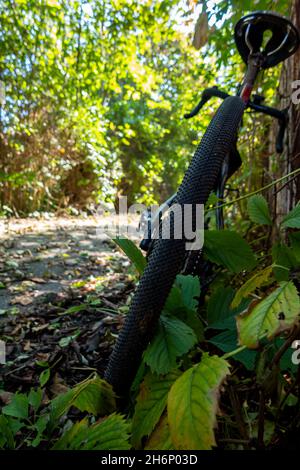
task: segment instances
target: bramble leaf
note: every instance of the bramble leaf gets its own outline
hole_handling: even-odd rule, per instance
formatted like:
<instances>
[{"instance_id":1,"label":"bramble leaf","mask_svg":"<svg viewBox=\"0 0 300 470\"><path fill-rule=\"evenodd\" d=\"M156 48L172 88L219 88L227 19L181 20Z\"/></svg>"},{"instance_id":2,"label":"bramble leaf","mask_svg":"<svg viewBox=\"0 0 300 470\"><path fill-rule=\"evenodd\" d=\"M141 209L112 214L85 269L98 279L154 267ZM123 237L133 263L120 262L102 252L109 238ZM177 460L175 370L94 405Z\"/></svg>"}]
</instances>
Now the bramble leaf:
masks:
<instances>
[{"instance_id":1,"label":"bramble leaf","mask_svg":"<svg viewBox=\"0 0 300 470\"><path fill-rule=\"evenodd\" d=\"M169 427L167 414L165 413L161 418L150 437L145 446L145 450L174 450L174 447L172 443Z\"/></svg>"},{"instance_id":2,"label":"bramble leaf","mask_svg":"<svg viewBox=\"0 0 300 470\"><path fill-rule=\"evenodd\" d=\"M281 225L281 227L286 228L296 228L300 229L300 203L298 203L283 219Z\"/></svg>"},{"instance_id":3,"label":"bramble leaf","mask_svg":"<svg viewBox=\"0 0 300 470\"><path fill-rule=\"evenodd\" d=\"M114 413L106 418L106 419L89 426L87 419L81 421L74 424L56 443L53 448L53 450L130 450L129 437L129 426L122 415L116 414Z\"/></svg>"},{"instance_id":4,"label":"bramble leaf","mask_svg":"<svg viewBox=\"0 0 300 470\"><path fill-rule=\"evenodd\" d=\"M138 396L134 414L132 427L133 429L132 438L132 442L135 448L140 447L141 439L145 436L149 436L158 422L166 406L168 392L173 382L177 379L179 374L176 370L164 377L158 376L150 373L145 378L140 387L140 391Z\"/></svg>"},{"instance_id":5,"label":"bramble leaf","mask_svg":"<svg viewBox=\"0 0 300 470\"><path fill-rule=\"evenodd\" d=\"M177 358L188 352L198 340L193 330L188 326L177 318L168 316L163 314L160 318L157 332L144 354L144 360L150 367L153 372L159 374L165 374L169 372L177 366Z\"/></svg>"},{"instance_id":6,"label":"bramble leaf","mask_svg":"<svg viewBox=\"0 0 300 470\"><path fill-rule=\"evenodd\" d=\"M288 282L281 282L278 288L268 295L265 299L258 303L252 308L244 314L237 317L237 325L239 336L239 341L241 345L245 345L249 348L254 348L258 347L260 339L266 336L269 339L273 338L276 334L290 328L299 321L300 309L300 302L297 290L292 281Z\"/></svg>"},{"instance_id":7,"label":"bramble leaf","mask_svg":"<svg viewBox=\"0 0 300 470\"><path fill-rule=\"evenodd\" d=\"M216 356L209 356L205 353L200 363L184 372L176 381L171 388L168 398L168 419L172 441L176 450L210 450L215 444L214 429L216 421L216 416L220 387L229 371L229 364L223 359Z\"/></svg>"},{"instance_id":8,"label":"bramble leaf","mask_svg":"<svg viewBox=\"0 0 300 470\"><path fill-rule=\"evenodd\" d=\"M209 260L219 265L225 266L230 272L238 273L244 270L252 270L256 264L255 256L247 242L237 233L233 231L223 230L211 230L205 232L204 251Z\"/></svg>"},{"instance_id":9,"label":"bramble leaf","mask_svg":"<svg viewBox=\"0 0 300 470\"><path fill-rule=\"evenodd\" d=\"M270 277L272 273L273 268L274 267L270 266L258 272L244 283L238 290L235 295L230 307L235 308L240 304L243 299L267 282Z\"/></svg>"},{"instance_id":10,"label":"bramble leaf","mask_svg":"<svg viewBox=\"0 0 300 470\"><path fill-rule=\"evenodd\" d=\"M250 218L252 222L259 224L268 225L272 225L272 221L269 210L268 204L265 198L261 195L255 195L248 199L248 213Z\"/></svg>"}]
</instances>

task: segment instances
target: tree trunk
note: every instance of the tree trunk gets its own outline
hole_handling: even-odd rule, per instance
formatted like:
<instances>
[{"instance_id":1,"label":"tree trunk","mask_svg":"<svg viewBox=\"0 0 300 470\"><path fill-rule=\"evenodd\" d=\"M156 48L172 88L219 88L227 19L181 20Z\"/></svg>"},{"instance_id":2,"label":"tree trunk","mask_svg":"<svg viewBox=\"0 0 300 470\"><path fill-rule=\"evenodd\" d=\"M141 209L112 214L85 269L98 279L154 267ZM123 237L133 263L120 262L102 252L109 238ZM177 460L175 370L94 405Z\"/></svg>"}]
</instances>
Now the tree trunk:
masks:
<instances>
[{"instance_id":1,"label":"tree trunk","mask_svg":"<svg viewBox=\"0 0 300 470\"><path fill-rule=\"evenodd\" d=\"M300 104L296 104L292 102L292 95L295 90L292 85L296 80L300 80L300 48L296 53L284 62L281 75L279 88L281 109L288 109L288 125L286 133L286 143L284 153L277 157L279 160L277 177L285 175L299 168L300 166ZM295 177L291 177L290 181L284 181L274 188L273 196L274 212L278 221L297 204L300 198L300 174ZM292 0L291 18L292 22L297 26L300 32L300 0ZM274 134L270 144L274 146Z\"/></svg>"}]
</instances>

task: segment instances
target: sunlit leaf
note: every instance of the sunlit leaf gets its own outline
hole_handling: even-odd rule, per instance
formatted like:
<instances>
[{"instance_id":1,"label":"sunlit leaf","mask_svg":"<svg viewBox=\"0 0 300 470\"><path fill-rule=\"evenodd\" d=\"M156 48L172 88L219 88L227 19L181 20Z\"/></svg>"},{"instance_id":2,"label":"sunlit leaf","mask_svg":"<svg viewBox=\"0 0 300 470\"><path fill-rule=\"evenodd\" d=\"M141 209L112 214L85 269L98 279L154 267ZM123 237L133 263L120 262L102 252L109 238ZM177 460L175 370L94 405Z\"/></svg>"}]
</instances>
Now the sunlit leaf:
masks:
<instances>
[{"instance_id":1,"label":"sunlit leaf","mask_svg":"<svg viewBox=\"0 0 300 470\"><path fill-rule=\"evenodd\" d=\"M146 259L143 255L141 251L131 240L117 237L114 241L122 250L132 262L139 273L140 274L142 274L146 265Z\"/></svg>"},{"instance_id":2,"label":"sunlit leaf","mask_svg":"<svg viewBox=\"0 0 300 470\"><path fill-rule=\"evenodd\" d=\"M226 377L229 373L229 364L224 360L216 356L209 356L205 353L202 358L201 362L183 373L176 381L169 392L168 401L168 420L173 444L177 450L210 450L215 444L214 429L216 422L216 416L220 391L220 387Z\"/></svg>"},{"instance_id":3,"label":"sunlit leaf","mask_svg":"<svg viewBox=\"0 0 300 470\"><path fill-rule=\"evenodd\" d=\"M241 286L236 293L232 301L231 306L232 308L236 308L241 302L243 298L245 298L255 291L258 288L265 284L269 280L274 267L270 266L256 273Z\"/></svg>"},{"instance_id":4,"label":"sunlit leaf","mask_svg":"<svg viewBox=\"0 0 300 470\"><path fill-rule=\"evenodd\" d=\"M52 450L130 450L129 437L129 425L121 415L117 414L112 414L105 419L90 426L88 424L86 419L76 423L57 441Z\"/></svg>"},{"instance_id":5,"label":"sunlit leaf","mask_svg":"<svg viewBox=\"0 0 300 470\"><path fill-rule=\"evenodd\" d=\"M161 418L147 442L144 448L146 450L174 450L174 447L172 443L169 427L167 414L164 414Z\"/></svg>"},{"instance_id":6,"label":"sunlit leaf","mask_svg":"<svg viewBox=\"0 0 300 470\"><path fill-rule=\"evenodd\" d=\"M257 303L245 313L237 317L237 323L239 335L239 341L241 345L245 345L249 348L257 348L260 340L265 337L270 339L280 332L284 331L290 328L299 321L300 309L300 302L297 290L292 281L288 282L281 282L280 286L259 303Z\"/></svg>"},{"instance_id":7,"label":"sunlit leaf","mask_svg":"<svg viewBox=\"0 0 300 470\"><path fill-rule=\"evenodd\" d=\"M132 434L132 442L135 448L139 447L141 443L141 439L145 436L149 436L158 422L166 406L168 392L172 384L178 377L179 373L176 371L163 377L152 374L148 374L140 386L140 391L136 403L132 426L133 431Z\"/></svg>"}]
</instances>

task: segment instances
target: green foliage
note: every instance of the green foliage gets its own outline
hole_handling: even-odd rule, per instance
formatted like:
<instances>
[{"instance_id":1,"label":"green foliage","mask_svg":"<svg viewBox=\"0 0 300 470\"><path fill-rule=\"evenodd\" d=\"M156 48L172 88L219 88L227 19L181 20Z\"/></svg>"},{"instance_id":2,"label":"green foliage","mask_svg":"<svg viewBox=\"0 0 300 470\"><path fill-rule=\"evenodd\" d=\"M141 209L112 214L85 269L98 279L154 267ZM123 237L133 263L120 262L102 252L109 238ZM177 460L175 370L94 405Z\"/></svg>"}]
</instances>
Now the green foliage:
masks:
<instances>
[{"instance_id":1,"label":"green foliage","mask_svg":"<svg viewBox=\"0 0 300 470\"><path fill-rule=\"evenodd\" d=\"M232 272L234 273L238 273L245 269L246 270L252 269L256 263L255 257L251 249L244 239L237 233L233 231L226 231L228 230L221 231L213 230L205 232L205 238L204 251L209 260L219 265L224 266Z\"/></svg>"},{"instance_id":2,"label":"green foliage","mask_svg":"<svg viewBox=\"0 0 300 470\"><path fill-rule=\"evenodd\" d=\"M25 428L27 433L26 443L28 447L37 447L41 441L48 441L53 444L55 439L54 435L62 419L64 419L72 406L83 412L91 414L96 417L106 415L113 412L116 408L115 397L110 385L99 377L95 376L80 383L73 388L51 400L47 409L43 409L43 389L31 389L28 395L17 393L13 395L10 403L2 408L2 413L0 417L0 448L15 448L19 430ZM111 414L105 421L89 426L87 417L81 422L76 424L59 439L53 448L58 448L62 445L72 448L85 449L98 449L115 450L119 445L121 450L130 448L128 441L128 426L119 415ZM69 443L70 436L75 438ZM112 435L106 435L109 431Z\"/></svg>"},{"instance_id":3,"label":"green foliage","mask_svg":"<svg viewBox=\"0 0 300 470\"><path fill-rule=\"evenodd\" d=\"M203 337L203 325L199 317L197 310L198 303L197 298L199 298L200 292L201 291L198 277L178 275L176 278L174 285L169 295L164 308L165 312L175 316L192 329L196 335L199 342Z\"/></svg>"},{"instance_id":4,"label":"green foliage","mask_svg":"<svg viewBox=\"0 0 300 470\"><path fill-rule=\"evenodd\" d=\"M28 435L25 441L28 447L37 447L43 438L49 419L49 414L41 412L43 393L41 389L31 389L28 395L17 393L12 396L10 403L2 408L2 413L0 416L0 448L4 449L8 448L13 450L16 446L17 436L20 431L26 429L26 434Z\"/></svg>"},{"instance_id":5,"label":"green foliage","mask_svg":"<svg viewBox=\"0 0 300 470\"><path fill-rule=\"evenodd\" d=\"M292 232L289 234L289 238L291 246L291 249L293 253L294 259L294 263L297 267L298 266L300 265L300 233L299 231L297 232Z\"/></svg>"},{"instance_id":6,"label":"green foliage","mask_svg":"<svg viewBox=\"0 0 300 470\"><path fill-rule=\"evenodd\" d=\"M272 225L272 220L270 214L268 205L266 199L261 195L255 195L248 199L248 210L249 216L252 222L259 224Z\"/></svg>"},{"instance_id":7,"label":"green foliage","mask_svg":"<svg viewBox=\"0 0 300 470\"><path fill-rule=\"evenodd\" d=\"M229 366L227 362L221 358L204 354L201 362L184 372L175 382L170 391L168 398L168 419L172 441L176 449L189 450L210 450L215 444L214 432L220 387L225 378L229 373Z\"/></svg>"},{"instance_id":8,"label":"green foliage","mask_svg":"<svg viewBox=\"0 0 300 470\"><path fill-rule=\"evenodd\" d=\"M297 206L284 217L281 226L284 228L296 228L300 229L300 204L297 205Z\"/></svg>"},{"instance_id":9,"label":"green foliage","mask_svg":"<svg viewBox=\"0 0 300 470\"><path fill-rule=\"evenodd\" d=\"M182 301L185 307L190 310L193 310L197 308L199 295L201 290L199 280L198 278L190 275L188 276L178 275L176 279L176 284L181 291Z\"/></svg>"},{"instance_id":10,"label":"green foliage","mask_svg":"<svg viewBox=\"0 0 300 470\"><path fill-rule=\"evenodd\" d=\"M129 426L123 416L114 413L102 421L89 426L86 418L85 419L73 425L57 442L52 449L54 450L130 450L129 437Z\"/></svg>"},{"instance_id":11,"label":"green foliage","mask_svg":"<svg viewBox=\"0 0 300 470\"><path fill-rule=\"evenodd\" d=\"M182 114L198 101L200 89L215 84L216 74L226 65L226 74L218 78L222 88L234 92L244 70L233 44L233 25L241 15L253 9L253 1L204 2L206 9L199 14L192 48L192 33L185 34L178 21L188 27L193 14L192 1L186 6L173 0L155 1L122 0L107 2L96 0L86 3L75 1L25 2L4 0L0 14L0 38L1 42L0 79L5 82L7 103L0 125L0 195L1 213L26 212L78 204L83 206L104 199L115 202L116 195L124 193L130 197L129 202L157 202L177 189L191 154L216 105L204 109L199 120L182 122ZM155 335L145 353L131 397L133 404L126 409L126 416L116 413L116 398L110 385L95 375L47 402L46 389L51 379L51 367L43 362L39 389L13 395L9 404L3 407L0 417L0 449L43 447L58 450L127 450L132 447L164 450L210 449L216 445L215 426L219 419L229 437L240 438L235 427L231 428L233 410L225 379L229 372L229 360L233 365L230 386L265 393L265 444L271 442L276 414L276 426L284 435L286 418L280 424L279 413L296 400L290 384L294 374L289 347L276 365L272 363L274 356L287 341L289 332L299 323L299 297L295 286L300 262L300 234L293 229L300 228L299 204L283 220L274 247L268 246L272 216L265 198L256 194L227 209L228 230L208 230L205 236L204 256L213 263L210 287L204 293L200 309L198 304L201 288L197 277L178 275L168 298ZM246 113L239 148L245 165L229 183L244 194L260 188L262 171L261 156L269 154L267 136L269 122L258 116L254 123ZM241 418L249 428L249 437L258 439L258 407L242 393ZM147 261L138 248L129 240L115 239L141 275ZM258 85L266 95L268 104L272 104L279 72L278 68L264 74L264 82ZM221 419L216 414L222 391L227 395ZM284 0L276 5L276 11L286 13L291 2ZM270 9L270 2L257 0L255 9ZM63 313L74 314L86 306L75 306ZM270 166L275 173L279 168L271 155ZM217 201L213 194L208 204L209 212ZM67 346L73 337L62 338L61 347ZM80 420L74 423L73 408L80 414ZM285 378L287 369L289 373L289 383ZM247 229L246 240L241 236Z\"/></svg>"},{"instance_id":12,"label":"green foliage","mask_svg":"<svg viewBox=\"0 0 300 470\"><path fill-rule=\"evenodd\" d=\"M25 419L28 418L28 413L29 401L26 395L16 393L13 397L11 403L5 406L2 410L2 412L6 415L11 416L15 418Z\"/></svg>"},{"instance_id":13,"label":"green foliage","mask_svg":"<svg viewBox=\"0 0 300 470\"><path fill-rule=\"evenodd\" d=\"M230 307L235 308L240 305L242 299L248 297L252 293L258 288L267 283L268 283L273 270L273 266L270 266L256 273L244 283L236 293Z\"/></svg>"},{"instance_id":14,"label":"green foliage","mask_svg":"<svg viewBox=\"0 0 300 470\"><path fill-rule=\"evenodd\" d=\"M135 448L140 448L142 437L150 435L159 421L166 406L168 393L171 386L178 377L179 371L175 371L164 377L158 376L152 373L147 375L141 385L139 394L137 398L132 425L132 443Z\"/></svg>"},{"instance_id":15,"label":"green foliage","mask_svg":"<svg viewBox=\"0 0 300 470\"><path fill-rule=\"evenodd\" d=\"M208 341L216 346L225 353L228 353L237 349L238 347L238 336L236 328L232 328L224 331L214 336ZM250 371L254 370L256 361L257 355L256 351L246 349L234 355L235 360L241 363Z\"/></svg>"},{"instance_id":16,"label":"green foliage","mask_svg":"<svg viewBox=\"0 0 300 470\"><path fill-rule=\"evenodd\" d=\"M250 348L254 348L258 347L260 340L266 337L270 340L274 336L279 333L289 329L299 321L300 301L296 288L292 282L281 282L279 287L260 302L256 304L245 313L237 318L237 322L239 334L240 343Z\"/></svg>"},{"instance_id":17,"label":"green foliage","mask_svg":"<svg viewBox=\"0 0 300 470\"><path fill-rule=\"evenodd\" d=\"M0 22L1 56L0 79L5 83L6 97L5 114L1 116L2 124L0 170L0 202L18 212L32 212L40 209L52 210L59 206L77 205L82 206L104 199L114 202L118 193L129 195L130 201L155 202L175 190L186 166L186 158L191 155L197 135L193 124L182 121L181 116L197 99L198 91L194 85L198 79L200 88L212 81L214 66L206 63L177 25L184 22L182 9L175 0L159 0L108 2L93 0L86 3L75 0L40 3L32 0L15 4L7 0L1 2ZM196 128L204 129L206 118Z\"/></svg>"},{"instance_id":18,"label":"green foliage","mask_svg":"<svg viewBox=\"0 0 300 470\"><path fill-rule=\"evenodd\" d=\"M216 330L228 328L231 329L234 325L234 316L241 312L248 306L249 302L248 300L243 300L237 308L233 308L232 304L235 294L234 288L228 287L218 287L212 294L209 299L207 303L207 319L208 327Z\"/></svg>"},{"instance_id":19,"label":"green foliage","mask_svg":"<svg viewBox=\"0 0 300 470\"><path fill-rule=\"evenodd\" d=\"M126 238L120 238L118 237L114 239L114 242L118 245L131 261L137 270L139 274L142 274L146 265L146 259L143 255L142 253L132 241Z\"/></svg>"},{"instance_id":20,"label":"green foliage","mask_svg":"<svg viewBox=\"0 0 300 470\"><path fill-rule=\"evenodd\" d=\"M71 406L74 406L80 410L92 413L96 415L102 415L114 411L116 406L114 393L109 385L103 380L96 376L82 382L64 394L60 395L53 400L52 400L50 408L50 428L54 429L61 417L66 414Z\"/></svg>"},{"instance_id":21,"label":"green foliage","mask_svg":"<svg viewBox=\"0 0 300 470\"><path fill-rule=\"evenodd\" d=\"M191 328L175 317L171 317L166 315L161 315L158 326L158 330L153 340L152 340L144 354L144 360L150 367L153 372L159 374L165 374L169 372L178 365L177 362L177 358L180 357L186 353L194 346L197 341L197 337Z\"/></svg>"},{"instance_id":22,"label":"green foliage","mask_svg":"<svg viewBox=\"0 0 300 470\"><path fill-rule=\"evenodd\" d=\"M40 380L40 386L43 387L46 385L50 378L50 374L51 374L50 368L46 368L41 372L39 380Z\"/></svg>"},{"instance_id":23,"label":"green foliage","mask_svg":"<svg viewBox=\"0 0 300 470\"><path fill-rule=\"evenodd\" d=\"M296 262L296 258L295 257L292 249L286 245L281 243L275 243L272 248L272 256L274 264L274 269L273 269L275 277L277 281L288 281L290 273L290 269L295 266Z\"/></svg>"},{"instance_id":24,"label":"green foliage","mask_svg":"<svg viewBox=\"0 0 300 470\"><path fill-rule=\"evenodd\" d=\"M145 450L175 450L171 439L167 414L162 416L162 417L154 431L151 435L145 446Z\"/></svg>"}]
</instances>

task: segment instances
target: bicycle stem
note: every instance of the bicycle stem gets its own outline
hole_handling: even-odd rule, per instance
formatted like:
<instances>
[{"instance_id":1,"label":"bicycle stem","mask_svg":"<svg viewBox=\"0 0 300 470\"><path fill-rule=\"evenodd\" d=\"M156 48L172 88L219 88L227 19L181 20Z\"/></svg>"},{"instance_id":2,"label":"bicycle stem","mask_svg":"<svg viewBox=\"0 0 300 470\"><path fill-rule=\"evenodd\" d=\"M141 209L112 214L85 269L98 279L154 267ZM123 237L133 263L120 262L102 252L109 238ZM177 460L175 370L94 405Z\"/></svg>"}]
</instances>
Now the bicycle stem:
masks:
<instances>
[{"instance_id":1,"label":"bicycle stem","mask_svg":"<svg viewBox=\"0 0 300 470\"><path fill-rule=\"evenodd\" d=\"M257 76L262 66L264 59L263 53L258 52L257 53L253 53L249 55L248 59L247 70L242 84L241 91L239 95L242 100L243 100L245 104L248 104L251 96L252 91L254 87Z\"/></svg>"}]
</instances>

